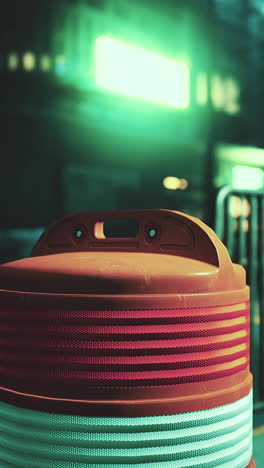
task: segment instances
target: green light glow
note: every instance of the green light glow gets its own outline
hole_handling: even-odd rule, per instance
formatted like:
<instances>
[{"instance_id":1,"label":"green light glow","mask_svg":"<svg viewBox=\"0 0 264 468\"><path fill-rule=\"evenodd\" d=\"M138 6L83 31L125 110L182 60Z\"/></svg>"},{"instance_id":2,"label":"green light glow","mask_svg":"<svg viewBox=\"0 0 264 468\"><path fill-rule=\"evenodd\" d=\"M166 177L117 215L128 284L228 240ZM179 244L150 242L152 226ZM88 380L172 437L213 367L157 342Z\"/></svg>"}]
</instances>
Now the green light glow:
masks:
<instances>
[{"instance_id":1,"label":"green light glow","mask_svg":"<svg viewBox=\"0 0 264 468\"><path fill-rule=\"evenodd\" d=\"M218 75L213 75L211 83L211 96L214 108L223 111L228 114L233 115L237 114L241 111L239 102L240 94L240 89L239 85L235 79L231 78L224 78Z\"/></svg>"},{"instance_id":2,"label":"green light glow","mask_svg":"<svg viewBox=\"0 0 264 468\"><path fill-rule=\"evenodd\" d=\"M95 42L95 78L97 86L116 92L133 97L140 98L156 102L171 107L183 109L189 106L189 69L186 64L167 58L161 56L145 50L105 36L99 36Z\"/></svg>"},{"instance_id":3,"label":"green light glow","mask_svg":"<svg viewBox=\"0 0 264 468\"><path fill-rule=\"evenodd\" d=\"M242 165L243 164L255 166L260 166L264 167L264 149L256 147L246 146L241 146L221 143L217 145L216 150L217 160L223 160L228 161Z\"/></svg>"},{"instance_id":4,"label":"green light glow","mask_svg":"<svg viewBox=\"0 0 264 468\"><path fill-rule=\"evenodd\" d=\"M63 73L65 72L66 62L66 58L62 55L58 55L55 60L55 71L58 73Z\"/></svg>"},{"instance_id":5,"label":"green light glow","mask_svg":"<svg viewBox=\"0 0 264 468\"><path fill-rule=\"evenodd\" d=\"M225 92L224 85L222 79L219 75L215 75L212 77L211 88L211 96L214 108L217 109L223 109L225 104Z\"/></svg>"},{"instance_id":6,"label":"green light glow","mask_svg":"<svg viewBox=\"0 0 264 468\"><path fill-rule=\"evenodd\" d=\"M46 71L50 70L51 66L51 61L49 57L50 56L44 55L42 57L41 55L40 62L40 68L42 71Z\"/></svg>"},{"instance_id":7,"label":"green light glow","mask_svg":"<svg viewBox=\"0 0 264 468\"><path fill-rule=\"evenodd\" d=\"M82 231L81 230L77 230L75 234L78 239L80 239L82 236Z\"/></svg>"},{"instance_id":8,"label":"green light glow","mask_svg":"<svg viewBox=\"0 0 264 468\"><path fill-rule=\"evenodd\" d=\"M150 238L154 238L156 235L156 230L155 229L151 229L149 232L149 234Z\"/></svg>"},{"instance_id":9,"label":"green light glow","mask_svg":"<svg viewBox=\"0 0 264 468\"><path fill-rule=\"evenodd\" d=\"M202 105L206 105L208 100L208 89L207 78L206 73L201 73L197 75L197 80L196 87L197 85L196 91L196 95L197 103L202 106Z\"/></svg>"},{"instance_id":10,"label":"green light glow","mask_svg":"<svg viewBox=\"0 0 264 468\"><path fill-rule=\"evenodd\" d=\"M226 96L226 104L225 109L227 113L232 115L236 114L240 112L240 106L239 102L240 94L240 89L238 84L234 79L230 78L226 80L225 84Z\"/></svg>"},{"instance_id":11,"label":"green light glow","mask_svg":"<svg viewBox=\"0 0 264 468\"><path fill-rule=\"evenodd\" d=\"M262 169L238 165L233 168L232 173L232 187L239 189L261 189L263 186L263 173Z\"/></svg>"}]
</instances>

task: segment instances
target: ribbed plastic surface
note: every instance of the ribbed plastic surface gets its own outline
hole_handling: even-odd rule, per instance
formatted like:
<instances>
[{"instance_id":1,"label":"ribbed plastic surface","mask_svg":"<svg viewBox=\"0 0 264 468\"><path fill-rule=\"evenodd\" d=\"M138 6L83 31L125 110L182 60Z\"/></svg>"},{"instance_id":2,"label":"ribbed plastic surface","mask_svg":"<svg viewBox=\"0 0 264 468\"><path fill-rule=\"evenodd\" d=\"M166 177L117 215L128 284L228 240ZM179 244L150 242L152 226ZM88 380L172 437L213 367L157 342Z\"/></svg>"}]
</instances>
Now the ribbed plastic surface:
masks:
<instances>
[{"instance_id":1,"label":"ribbed plastic surface","mask_svg":"<svg viewBox=\"0 0 264 468\"><path fill-rule=\"evenodd\" d=\"M0 456L3 461L12 462L15 467L26 468L34 467L45 468L80 468L84 467L97 468L174 468L180 467L197 468L243 468L248 465L252 455L252 389L247 396L233 403L212 409L181 414L146 417L124 418L85 417L38 412L19 408L0 402L1 421L0 444Z\"/></svg>"},{"instance_id":2,"label":"ribbed plastic surface","mask_svg":"<svg viewBox=\"0 0 264 468\"><path fill-rule=\"evenodd\" d=\"M43 392L43 387L50 397L60 390L60 397L74 396L75 399L84 397L87 387L133 387L162 386L174 384L198 382L215 379L234 374L246 368L249 364L249 303L242 303L237 305L202 308L162 310L106 311L80 310L53 310L4 306L0 308L1 322L0 327L1 359L0 369L2 382L20 391Z\"/></svg>"}]
</instances>

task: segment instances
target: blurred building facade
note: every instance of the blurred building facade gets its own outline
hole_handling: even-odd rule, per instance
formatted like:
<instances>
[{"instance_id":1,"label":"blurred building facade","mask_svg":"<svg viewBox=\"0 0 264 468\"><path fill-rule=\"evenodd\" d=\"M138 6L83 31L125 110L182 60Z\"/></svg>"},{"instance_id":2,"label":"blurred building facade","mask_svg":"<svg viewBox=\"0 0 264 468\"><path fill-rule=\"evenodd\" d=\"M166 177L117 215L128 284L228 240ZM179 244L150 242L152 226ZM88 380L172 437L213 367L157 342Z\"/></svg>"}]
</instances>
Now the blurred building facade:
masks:
<instances>
[{"instance_id":1,"label":"blurred building facade","mask_svg":"<svg viewBox=\"0 0 264 468\"><path fill-rule=\"evenodd\" d=\"M38 228L67 213L83 210L145 208L168 208L183 211L203 219L213 226L215 194L221 185L233 184L232 171L236 165L248 166L253 165L263 171L264 161L262 150L264 146L262 127L263 67L261 59L264 37L262 1L252 0L235 1L215 0L166 1L162 2L114 0L55 0L43 2L11 0L4 8L0 20L1 42L0 55L1 93L2 165L0 189L2 204L0 228ZM98 37L107 37L151 51L164 57L174 58L184 62L188 70L188 83L177 83L178 93L188 92L188 105L177 109L111 91L97 85L95 69L95 45ZM164 179L174 176L174 182L166 186ZM117 73L122 73L122 62L117 65Z\"/></svg>"}]
</instances>

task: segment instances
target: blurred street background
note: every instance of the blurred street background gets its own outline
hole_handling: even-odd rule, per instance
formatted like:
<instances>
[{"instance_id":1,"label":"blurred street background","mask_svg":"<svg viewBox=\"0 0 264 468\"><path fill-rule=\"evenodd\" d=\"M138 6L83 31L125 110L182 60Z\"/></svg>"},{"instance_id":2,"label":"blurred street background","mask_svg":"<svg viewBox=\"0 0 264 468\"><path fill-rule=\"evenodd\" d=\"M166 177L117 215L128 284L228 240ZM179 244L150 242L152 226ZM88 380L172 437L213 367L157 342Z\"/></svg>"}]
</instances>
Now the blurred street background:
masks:
<instances>
[{"instance_id":1,"label":"blurred street background","mask_svg":"<svg viewBox=\"0 0 264 468\"><path fill-rule=\"evenodd\" d=\"M264 131L264 0L10 0L0 5L0 118L1 146L0 193L1 205L0 228L0 262L4 263L28 256L34 244L47 226L59 217L79 211L157 208L177 210L198 217L212 227L225 244L233 261L244 266L251 289L251 371L254 377L254 457L258 468L264 467L264 347ZM117 225L109 227L109 235L129 238L129 231L120 233Z\"/></svg>"}]
</instances>

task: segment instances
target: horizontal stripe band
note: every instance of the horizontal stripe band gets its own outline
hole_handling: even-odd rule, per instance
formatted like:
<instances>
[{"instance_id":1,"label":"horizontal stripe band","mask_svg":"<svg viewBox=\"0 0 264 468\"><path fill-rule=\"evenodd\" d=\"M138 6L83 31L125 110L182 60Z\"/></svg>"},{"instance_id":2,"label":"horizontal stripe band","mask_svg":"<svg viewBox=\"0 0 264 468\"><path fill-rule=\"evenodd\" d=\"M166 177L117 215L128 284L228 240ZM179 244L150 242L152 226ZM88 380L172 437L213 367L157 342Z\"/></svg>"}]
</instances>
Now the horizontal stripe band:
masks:
<instances>
[{"instance_id":1,"label":"horizontal stripe band","mask_svg":"<svg viewBox=\"0 0 264 468\"><path fill-rule=\"evenodd\" d=\"M86 380L93 381L100 380L137 380L142 379L144 381L151 379L170 379L174 378L183 379L193 377L194 382L199 375L199 380L213 374L227 374L229 370L231 371L249 365L249 360L243 356L234 360L229 360L220 364L210 365L207 362L203 363L203 367L190 367L190 364L187 369L179 367L175 365L176 369L172 369L168 368L164 370L149 370L139 371L135 365L133 371L105 371L100 372L85 370L65 369L58 367L53 370L47 369L46 372L42 368L34 369L34 374L35 378L43 379L48 378L60 378L66 380L70 378L83 381ZM0 364L0 373L4 374L17 376L17 378L31 378L31 368L20 368L19 366L7 368Z\"/></svg>"},{"instance_id":2,"label":"horizontal stripe band","mask_svg":"<svg viewBox=\"0 0 264 468\"><path fill-rule=\"evenodd\" d=\"M247 328L242 330L230 333L215 335L213 339L210 337L187 338L171 339L155 339L131 341L130 340L122 341L120 339L115 341L111 340L94 340L94 341L70 339L67 340L62 338L55 340L50 340L47 344L47 339L40 340L30 335L30 341L28 341L28 336L24 337L18 336L12 342L9 337L0 337L0 344L2 349L13 349L15 344L19 347L25 346L26 350L38 349L46 352L59 351L63 354L70 351L72 353L77 352L86 351L88 356L90 350L120 350L123 354L128 350L144 350L145 353L151 348L153 353L163 347L168 348L175 348L180 350L192 351L192 349L199 351L210 349L221 349L224 343L231 346L237 343L244 342L249 338Z\"/></svg>"},{"instance_id":3,"label":"horizontal stripe band","mask_svg":"<svg viewBox=\"0 0 264 468\"><path fill-rule=\"evenodd\" d=\"M180 323L165 325L156 324L152 325L143 325L139 324L131 326L107 325L106 326L96 325L91 326L89 322L85 325L81 326L77 326L75 322L71 325L55 324L46 324L40 328L39 323L10 323L6 324L2 322L0 325L0 333L5 333L16 334L18 325L20 333L25 333L26 337L31 332L39 336L48 336L58 334L62 337L66 336L75 335L81 336L86 333L87 336L100 335L105 336L109 335L118 336L119 334L126 335L149 335L153 334L160 335L167 333L180 335L185 333L194 337L209 334L217 334L218 330L232 330L232 327L243 327L247 322L247 317L244 315L223 320L189 323Z\"/></svg>"},{"instance_id":4,"label":"horizontal stripe band","mask_svg":"<svg viewBox=\"0 0 264 468\"><path fill-rule=\"evenodd\" d=\"M48 367L52 364L58 366L62 369L74 365L76 369L84 367L91 369L94 365L96 370L108 370L110 364L112 370L140 370L139 366L149 366L151 363L155 369L164 365L166 368L181 367L199 366L206 362L210 364L220 363L222 359L228 360L229 356L236 357L240 357L244 355L244 351L247 350L247 344L243 343L236 346L200 352L171 354L167 355L163 354L142 356L120 355L115 356L109 355L91 355L88 364L86 356L80 355L64 356L66 355L32 355L32 353L24 352L22 356L0 349L1 361L20 368L21 362L28 368L36 365L40 368Z\"/></svg>"},{"instance_id":5,"label":"horizontal stripe band","mask_svg":"<svg viewBox=\"0 0 264 468\"><path fill-rule=\"evenodd\" d=\"M50 320L59 319L78 320L79 318L112 319L130 319L139 318L140 320L145 318L182 317L192 317L204 315L205 317L212 316L212 317L216 314L228 314L235 312L239 312L246 311L250 305L247 301L242 303L222 306L206 307L202 307L162 309L144 309L122 310L107 310L79 309L69 309L65 306L63 309L53 308L45 308L45 316L38 312L41 310L41 305L30 307L22 304L18 307L13 305L1 305L1 316L8 319L8 320L21 318L21 314L23 314L23 318L31 320Z\"/></svg>"},{"instance_id":6,"label":"horizontal stripe band","mask_svg":"<svg viewBox=\"0 0 264 468\"><path fill-rule=\"evenodd\" d=\"M249 302L232 305L202 308L165 310L92 310L46 309L42 307L11 306L1 304L0 309L0 370L2 378L2 386L24 392L41 393L43 386L47 396L71 397L75 393L76 398L83 398L79 387L85 383L85 387L112 388L162 386L199 382L222 378L240 372L249 365L249 345L250 329ZM101 325L99 320L108 320L108 325ZM171 323L158 323L169 318ZM144 319L149 321L142 325ZM118 320L123 321L120 326ZM116 353L116 358L111 357Z\"/></svg>"},{"instance_id":7,"label":"horizontal stripe band","mask_svg":"<svg viewBox=\"0 0 264 468\"><path fill-rule=\"evenodd\" d=\"M111 468L115 466L129 468L136 465L153 468L161 463L168 468L185 466L191 468L195 465L200 468L209 467L214 463L218 466L235 467L247 467L252 455L252 389L245 397L230 404L206 410L172 415L129 418L111 417L93 417L55 414L19 408L5 403L0 403L0 460L17 463L17 466L65 468L65 463L71 467L82 467L84 463L89 463L89 466Z\"/></svg>"}]
</instances>

